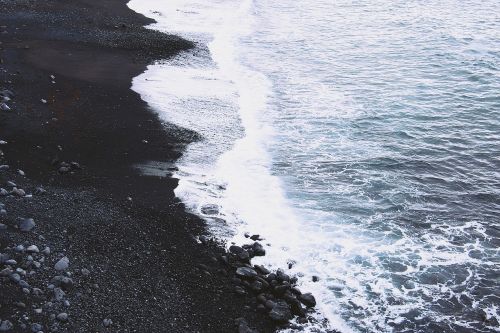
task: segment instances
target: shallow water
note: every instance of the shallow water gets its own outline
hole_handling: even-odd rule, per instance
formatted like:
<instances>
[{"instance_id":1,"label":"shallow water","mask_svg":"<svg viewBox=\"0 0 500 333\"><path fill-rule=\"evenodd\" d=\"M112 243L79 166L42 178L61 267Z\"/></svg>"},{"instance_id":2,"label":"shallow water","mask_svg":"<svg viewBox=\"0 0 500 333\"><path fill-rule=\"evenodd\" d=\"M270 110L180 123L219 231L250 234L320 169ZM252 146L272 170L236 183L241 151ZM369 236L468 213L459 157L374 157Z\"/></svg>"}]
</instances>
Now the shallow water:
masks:
<instances>
[{"instance_id":1,"label":"shallow water","mask_svg":"<svg viewBox=\"0 0 500 333\"><path fill-rule=\"evenodd\" d=\"M132 0L129 7L159 21L150 28L183 35L198 43L198 48L169 61L156 64L134 80L133 88L167 121L198 131L204 139L191 145L178 163L180 184L176 192L189 208L207 218L214 234L239 243L244 241L243 232L259 233L267 239L267 255L259 261L278 268L294 262L291 273L301 276L302 289L312 291L319 301L317 318L328 317L329 324L308 325L307 331L327 331L330 327L345 332L498 332L500 297L499 282L500 202L500 4L496 1L306 1L215 0L189 1ZM218 205L217 216L202 214L203 205ZM320 282L312 283L312 275L319 276Z\"/></svg>"}]
</instances>

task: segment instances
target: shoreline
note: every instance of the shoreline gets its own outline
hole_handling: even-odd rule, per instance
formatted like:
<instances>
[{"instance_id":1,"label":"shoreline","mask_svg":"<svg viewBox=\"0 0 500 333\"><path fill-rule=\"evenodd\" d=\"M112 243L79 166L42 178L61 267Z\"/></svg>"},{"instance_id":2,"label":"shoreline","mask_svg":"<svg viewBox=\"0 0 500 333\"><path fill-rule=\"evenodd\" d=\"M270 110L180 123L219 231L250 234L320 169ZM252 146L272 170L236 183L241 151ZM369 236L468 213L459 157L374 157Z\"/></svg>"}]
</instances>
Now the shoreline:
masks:
<instances>
[{"instance_id":1,"label":"shoreline","mask_svg":"<svg viewBox=\"0 0 500 333\"><path fill-rule=\"evenodd\" d=\"M70 4L46 0L30 4L22 1L0 2L1 35L0 54L2 74L0 88L14 92L7 102L11 110L0 112L1 165L0 180L1 195L0 238L0 330L4 324L11 331L78 332L99 331L114 332L255 332L271 332L288 325L287 304L280 304L285 316L274 322L255 296L255 277L238 276L237 269L243 267L252 268L249 257L240 257L251 249L235 247L228 253L223 245L208 239L205 221L185 211L184 206L173 194L178 180L171 178L173 165L188 144L199 139L198 134L171 124L165 124L130 87L133 78L143 72L153 60L170 57L193 47L192 42L144 28L152 20L130 10L125 0L105 0L96 4L87 0L77 0ZM291 294L290 276L259 273L258 278L287 291L291 302L297 303L301 291ZM168 166L161 175L147 176L139 174L135 166L150 162ZM28 232L20 230L33 223Z\"/></svg>"}]
</instances>

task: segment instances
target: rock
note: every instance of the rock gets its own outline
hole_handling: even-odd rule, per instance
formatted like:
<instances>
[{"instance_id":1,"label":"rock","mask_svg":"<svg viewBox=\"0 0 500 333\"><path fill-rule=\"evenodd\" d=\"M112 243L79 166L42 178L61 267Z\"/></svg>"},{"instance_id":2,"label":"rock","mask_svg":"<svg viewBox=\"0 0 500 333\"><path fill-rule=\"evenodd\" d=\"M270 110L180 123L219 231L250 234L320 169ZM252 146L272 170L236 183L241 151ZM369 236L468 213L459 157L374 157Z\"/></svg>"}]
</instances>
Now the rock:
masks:
<instances>
[{"instance_id":1,"label":"rock","mask_svg":"<svg viewBox=\"0 0 500 333\"><path fill-rule=\"evenodd\" d=\"M41 324L37 323L33 323L31 326L31 331L34 333L36 333L43 330L43 326Z\"/></svg>"},{"instance_id":2,"label":"rock","mask_svg":"<svg viewBox=\"0 0 500 333\"><path fill-rule=\"evenodd\" d=\"M0 171L10 170L8 169L10 168L9 165L0 165Z\"/></svg>"},{"instance_id":3,"label":"rock","mask_svg":"<svg viewBox=\"0 0 500 333\"><path fill-rule=\"evenodd\" d=\"M286 302L282 301L278 301L275 305L271 310L269 313L269 317L273 320L280 323L288 322L292 317L291 311L289 306Z\"/></svg>"},{"instance_id":4,"label":"rock","mask_svg":"<svg viewBox=\"0 0 500 333\"><path fill-rule=\"evenodd\" d=\"M0 102L0 109L3 111L10 111L11 109L7 104L2 102L1 104Z\"/></svg>"},{"instance_id":5,"label":"rock","mask_svg":"<svg viewBox=\"0 0 500 333\"><path fill-rule=\"evenodd\" d=\"M1 253L0 254L0 264L4 264L8 259L9 261L9 256L7 254Z\"/></svg>"},{"instance_id":6,"label":"rock","mask_svg":"<svg viewBox=\"0 0 500 333\"><path fill-rule=\"evenodd\" d=\"M62 301L65 296L66 295L64 291L60 288L55 288L53 289L54 299L57 301Z\"/></svg>"},{"instance_id":7,"label":"rock","mask_svg":"<svg viewBox=\"0 0 500 333\"><path fill-rule=\"evenodd\" d=\"M280 282L286 281L287 282L291 281L290 280L290 277L286 274L280 269L278 269L276 273L277 280Z\"/></svg>"},{"instance_id":8,"label":"rock","mask_svg":"<svg viewBox=\"0 0 500 333\"><path fill-rule=\"evenodd\" d=\"M106 318L106 319L103 320L103 325L104 327L108 327L112 325L113 323L111 319Z\"/></svg>"},{"instance_id":9,"label":"rock","mask_svg":"<svg viewBox=\"0 0 500 333\"><path fill-rule=\"evenodd\" d=\"M37 246L36 245L32 245L30 246L25 250L29 253L39 253L39 250Z\"/></svg>"},{"instance_id":10,"label":"rock","mask_svg":"<svg viewBox=\"0 0 500 333\"><path fill-rule=\"evenodd\" d=\"M59 271L66 270L69 266L69 260L66 256L62 258L54 265L55 270Z\"/></svg>"},{"instance_id":11,"label":"rock","mask_svg":"<svg viewBox=\"0 0 500 333\"><path fill-rule=\"evenodd\" d=\"M70 170L70 168L65 166L63 166L59 168L58 171L60 174L64 174L69 172Z\"/></svg>"},{"instance_id":12,"label":"rock","mask_svg":"<svg viewBox=\"0 0 500 333\"><path fill-rule=\"evenodd\" d=\"M257 277L258 276L257 272L253 269L248 267L239 267L236 271L236 275L237 275L241 277L249 279L253 279Z\"/></svg>"},{"instance_id":13,"label":"rock","mask_svg":"<svg viewBox=\"0 0 500 333\"><path fill-rule=\"evenodd\" d=\"M18 174L22 176L25 176L25 172L22 170L18 170Z\"/></svg>"},{"instance_id":14,"label":"rock","mask_svg":"<svg viewBox=\"0 0 500 333\"><path fill-rule=\"evenodd\" d=\"M312 276L312 281L314 282L318 282L319 281L319 277L317 276Z\"/></svg>"},{"instance_id":15,"label":"rock","mask_svg":"<svg viewBox=\"0 0 500 333\"><path fill-rule=\"evenodd\" d=\"M64 276L55 276L51 281L51 283L58 287L61 287L66 290L72 288L74 284L73 280L71 278Z\"/></svg>"},{"instance_id":16,"label":"rock","mask_svg":"<svg viewBox=\"0 0 500 333\"><path fill-rule=\"evenodd\" d=\"M21 288L24 288L29 289L31 286L24 280L20 280L18 283Z\"/></svg>"},{"instance_id":17,"label":"rock","mask_svg":"<svg viewBox=\"0 0 500 333\"><path fill-rule=\"evenodd\" d=\"M6 321L2 321L0 325L0 332L6 332L12 330L14 326L9 320L4 320Z\"/></svg>"},{"instance_id":18,"label":"rock","mask_svg":"<svg viewBox=\"0 0 500 333\"><path fill-rule=\"evenodd\" d=\"M42 195L46 193L46 190L42 187L38 187L36 188L34 193L37 195Z\"/></svg>"},{"instance_id":19,"label":"rock","mask_svg":"<svg viewBox=\"0 0 500 333\"><path fill-rule=\"evenodd\" d=\"M307 307L312 307L316 306L316 301L314 297L311 293L305 293L297 296L298 300Z\"/></svg>"},{"instance_id":20,"label":"rock","mask_svg":"<svg viewBox=\"0 0 500 333\"><path fill-rule=\"evenodd\" d=\"M76 162L70 162L70 166L71 168L76 170L80 170L81 168L80 164Z\"/></svg>"},{"instance_id":21,"label":"rock","mask_svg":"<svg viewBox=\"0 0 500 333\"><path fill-rule=\"evenodd\" d=\"M15 183L11 181L7 181L6 184L7 186L12 187L17 187L16 183Z\"/></svg>"},{"instance_id":22,"label":"rock","mask_svg":"<svg viewBox=\"0 0 500 333\"><path fill-rule=\"evenodd\" d=\"M241 318L236 319L236 323L238 327L238 333L259 333L255 330L251 329L245 319Z\"/></svg>"},{"instance_id":23,"label":"rock","mask_svg":"<svg viewBox=\"0 0 500 333\"><path fill-rule=\"evenodd\" d=\"M11 91L7 89L5 89L0 91L0 96L2 96L12 98L16 95Z\"/></svg>"},{"instance_id":24,"label":"rock","mask_svg":"<svg viewBox=\"0 0 500 333\"><path fill-rule=\"evenodd\" d=\"M56 316L57 320L64 322L66 322L67 321L69 316L67 315L69 314L62 312L64 313L60 313Z\"/></svg>"},{"instance_id":25,"label":"rock","mask_svg":"<svg viewBox=\"0 0 500 333\"><path fill-rule=\"evenodd\" d=\"M42 251L42 254L46 255L50 255L50 251L51 252L49 247L45 247Z\"/></svg>"},{"instance_id":26,"label":"rock","mask_svg":"<svg viewBox=\"0 0 500 333\"><path fill-rule=\"evenodd\" d=\"M12 274L11 274L9 278L10 278L10 280L16 283L20 283L19 282L21 279L20 275L18 273L14 273Z\"/></svg>"},{"instance_id":27,"label":"rock","mask_svg":"<svg viewBox=\"0 0 500 333\"><path fill-rule=\"evenodd\" d=\"M14 249L15 252L22 253L25 251L25 247L21 244L17 245Z\"/></svg>"},{"instance_id":28,"label":"rock","mask_svg":"<svg viewBox=\"0 0 500 333\"><path fill-rule=\"evenodd\" d=\"M2 188L0 188L0 196L7 196L9 193L6 189Z\"/></svg>"},{"instance_id":29,"label":"rock","mask_svg":"<svg viewBox=\"0 0 500 333\"><path fill-rule=\"evenodd\" d=\"M22 218L18 225L19 229L24 232L28 232L32 230L36 225L33 219L31 218L24 218L23 220Z\"/></svg>"},{"instance_id":30,"label":"rock","mask_svg":"<svg viewBox=\"0 0 500 333\"><path fill-rule=\"evenodd\" d=\"M270 274L270 271L263 266L261 265L254 265L254 267L259 273L263 275L267 275Z\"/></svg>"},{"instance_id":31,"label":"rock","mask_svg":"<svg viewBox=\"0 0 500 333\"><path fill-rule=\"evenodd\" d=\"M253 241L262 240L260 237L260 235L256 234L254 235L253 235L249 238L252 239Z\"/></svg>"},{"instance_id":32,"label":"rock","mask_svg":"<svg viewBox=\"0 0 500 333\"><path fill-rule=\"evenodd\" d=\"M82 269L81 270L82 275L86 276L90 275L90 271L88 269L84 268Z\"/></svg>"},{"instance_id":33,"label":"rock","mask_svg":"<svg viewBox=\"0 0 500 333\"><path fill-rule=\"evenodd\" d=\"M260 243L256 242L255 242L252 247L253 251L255 256L265 256L266 252L262 245Z\"/></svg>"},{"instance_id":34,"label":"rock","mask_svg":"<svg viewBox=\"0 0 500 333\"><path fill-rule=\"evenodd\" d=\"M44 104L48 103L47 102L47 100L43 99L41 99L41 102Z\"/></svg>"},{"instance_id":35,"label":"rock","mask_svg":"<svg viewBox=\"0 0 500 333\"><path fill-rule=\"evenodd\" d=\"M15 195L20 197L24 197L26 194L24 190L23 189L19 189L16 187L13 188L11 193Z\"/></svg>"},{"instance_id":36,"label":"rock","mask_svg":"<svg viewBox=\"0 0 500 333\"><path fill-rule=\"evenodd\" d=\"M7 225L6 225L2 223L0 223L0 231L7 230ZM0 215L2 215L1 213Z\"/></svg>"}]
</instances>

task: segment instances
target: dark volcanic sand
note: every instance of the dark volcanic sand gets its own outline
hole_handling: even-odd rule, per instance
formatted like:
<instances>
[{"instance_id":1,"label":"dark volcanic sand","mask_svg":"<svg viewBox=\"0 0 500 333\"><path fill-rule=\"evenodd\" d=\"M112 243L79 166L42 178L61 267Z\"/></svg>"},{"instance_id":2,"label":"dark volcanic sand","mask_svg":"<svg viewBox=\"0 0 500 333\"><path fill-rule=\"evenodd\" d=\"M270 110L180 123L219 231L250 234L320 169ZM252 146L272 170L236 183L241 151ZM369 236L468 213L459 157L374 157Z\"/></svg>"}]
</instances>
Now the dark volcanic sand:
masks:
<instances>
[{"instance_id":1,"label":"dark volcanic sand","mask_svg":"<svg viewBox=\"0 0 500 333\"><path fill-rule=\"evenodd\" d=\"M235 295L231 277L216 272L224 266L213 259L222 253L221 247L200 245L194 238L204 232L204 223L186 212L173 193L176 183L175 179L141 176L133 166L138 163L150 161L172 162L180 156L186 144L197 139L196 134L159 121L137 94L129 90L132 78L142 72L150 61L167 57L192 47L190 42L141 28L150 20L129 10L125 0L35 0L0 0L0 55L1 61L0 86L14 91L17 95L9 104L13 110L9 112L0 111L0 139L9 143L0 147L5 154L0 164L10 164L10 171L0 171L0 187L5 187L5 181L12 180L29 194L42 184L48 193L30 198L0 197L0 201L6 205L7 214L0 222L9 226L7 230L0 230L0 252L13 252L6 247L35 244L41 249L49 245L51 253L34 275L26 278L27 282L49 294L47 283L57 274L52 267L63 255L68 257L75 286L65 294L70 306L54 302L52 306L46 304L48 296L37 300L12 283L0 282L0 319L19 318L25 313L29 318L15 322L13 332L31 332L31 323L41 323L46 333L57 327L59 332L235 332L234 318L243 317L262 332L274 331L274 326L266 316L244 306L256 301L254 297ZM37 225L33 232L23 233L12 227L19 217L32 217ZM83 169L60 175L54 160L79 163ZM49 314L69 313L67 323L49 319ZM195 266L201 263L209 266L210 275ZM106 317L114 323L106 329L102 323ZM43 307L43 314L34 314L34 308ZM25 170L26 177L15 174L17 169ZM84 268L91 272L87 277L80 272ZM28 325L23 331L20 323Z\"/></svg>"}]
</instances>

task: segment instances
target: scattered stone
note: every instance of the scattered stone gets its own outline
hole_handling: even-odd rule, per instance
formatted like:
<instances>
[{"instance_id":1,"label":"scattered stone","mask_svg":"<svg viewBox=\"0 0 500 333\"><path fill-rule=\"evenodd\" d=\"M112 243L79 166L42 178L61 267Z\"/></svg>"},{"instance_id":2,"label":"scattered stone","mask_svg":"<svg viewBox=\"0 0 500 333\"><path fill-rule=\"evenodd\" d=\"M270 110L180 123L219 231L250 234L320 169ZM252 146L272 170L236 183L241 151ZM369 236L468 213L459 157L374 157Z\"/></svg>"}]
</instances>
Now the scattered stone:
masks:
<instances>
[{"instance_id":1,"label":"scattered stone","mask_svg":"<svg viewBox=\"0 0 500 333\"><path fill-rule=\"evenodd\" d=\"M43 99L41 99L41 102L44 104L48 103L47 102L47 100Z\"/></svg>"},{"instance_id":2,"label":"scattered stone","mask_svg":"<svg viewBox=\"0 0 500 333\"><path fill-rule=\"evenodd\" d=\"M71 278L64 276L55 276L51 281L55 286L60 287L67 290L68 289L72 288L74 284L73 280Z\"/></svg>"},{"instance_id":3,"label":"scattered stone","mask_svg":"<svg viewBox=\"0 0 500 333\"><path fill-rule=\"evenodd\" d=\"M69 316L67 315L69 314L62 312L64 313L60 313L55 317L60 321L65 322L67 321Z\"/></svg>"},{"instance_id":4,"label":"scattered stone","mask_svg":"<svg viewBox=\"0 0 500 333\"><path fill-rule=\"evenodd\" d=\"M18 174L22 176L25 176L25 172L22 170L18 170Z\"/></svg>"},{"instance_id":5,"label":"scattered stone","mask_svg":"<svg viewBox=\"0 0 500 333\"><path fill-rule=\"evenodd\" d=\"M257 234L253 235L249 238L252 239L254 241L263 240L259 237L261 236Z\"/></svg>"},{"instance_id":6,"label":"scattered stone","mask_svg":"<svg viewBox=\"0 0 500 333\"><path fill-rule=\"evenodd\" d=\"M8 170L10 168L9 165L0 165L0 171Z\"/></svg>"},{"instance_id":7,"label":"scattered stone","mask_svg":"<svg viewBox=\"0 0 500 333\"><path fill-rule=\"evenodd\" d=\"M6 189L2 188L0 188L0 196L7 196L9 193Z\"/></svg>"},{"instance_id":8,"label":"scattered stone","mask_svg":"<svg viewBox=\"0 0 500 333\"><path fill-rule=\"evenodd\" d=\"M257 277L258 276L257 272L253 269L248 267L239 267L236 271L236 275L237 275L241 277L249 279L253 279Z\"/></svg>"},{"instance_id":9,"label":"scattered stone","mask_svg":"<svg viewBox=\"0 0 500 333\"><path fill-rule=\"evenodd\" d=\"M58 171L60 174L64 174L70 172L70 168L65 166L63 166L59 168Z\"/></svg>"},{"instance_id":10,"label":"scattered stone","mask_svg":"<svg viewBox=\"0 0 500 333\"><path fill-rule=\"evenodd\" d=\"M38 333L38 332L43 330L43 326L41 324L37 323L33 323L31 326L31 331L34 333Z\"/></svg>"},{"instance_id":11,"label":"scattered stone","mask_svg":"<svg viewBox=\"0 0 500 333\"><path fill-rule=\"evenodd\" d=\"M106 319L103 320L103 325L104 327L108 327L112 325L113 323L111 319L106 318Z\"/></svg>"},{"instance_id":12,"label":"scattered stone","mask_svg":"<svg viewBox=\"0 0 500 333\"><path fill-rule=\"evenodd\" d=\"M10 111L11 109L7 104L2 102L1 104L0 102L0 109L3 111Z\"/></svg>"},{"instance_id":13,"label":"scattered stone","mask_svg":"<svg viewBox=\"0 0 500 333\"><path fill-rule=\"evenodd\" d=\"M37 246L36 245L32 245L30 246L25 250L29 253L39 253L39 250Z\"/></svg>"},{"instance_id":14,"label":"scattered stone","mask_svg":"<svg viewBox=\"0 0 500 333\"><path fill-rule=\"evenodd\" d=\"M24 197L26 194L24 190L23 189L19 189L16 187L15 186L12 190L12 194L16 195L20 197Z\"/></svg>"},{"instance_id":15,"label":"scattered stone","mask_svg":"<svg viewBox=\"0 0 500 333\"><path fill-rule=\"evenodd\" d=\"M33 219L31 218L24 218L23 220L22 218L18 225L19 229L24 232L28 232L32 230L36 225Z\"/></svg>"},{"instance_id":16,"label":"scattered stone","mask_svg":"<svg viewBox=\"0 0 500 333\"><path fill-rule=\"evenodd\" d=\"M46 255L50 255L51 252L49 247L45 247L42 251L42 254Z\"/></svg>"},{"instance_id":17,"label":"scattered stone","mask_svg":"<svg viewBox=\"0 0 500 333\"><path fill-rule=\"evenodd\" d=\"M312 281L314 282L318 282L319 281L319 277L317 276L312 276Z\"/></svg>"},{"instance_id":18,"label":"scattered stone","mask_svg":"<svg viewBox=\"0 0 500 333\"><path fill-rule=\"evenodd\" d=\"M35 194L38 195L42 195L46 193L46 190L42 187L37 187L35 190Z\"/></svg>"},{"instance_id":19,"label":"scattered stone","mask_svg":"<svg viewBox=\"0 0 500 333\"><path fill-rule=\"evenodd\" d=\"M14 326L9 320L4 320L6 321L2 321L0 325L0 332L6 332L11 330L15 327Z\"/></svg>"},{"instance_id":20,"label":"scattered stone","mask_svg":"<svg viewBox=\"0 0 500 333\"><path fill-rule=\"evenodd\" d=\"M69 266L69 258L67 258L66 256L62 258L54 265L55 270L59 271L66 270Z\"/></svg>"}]
</instances>

